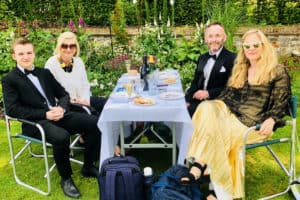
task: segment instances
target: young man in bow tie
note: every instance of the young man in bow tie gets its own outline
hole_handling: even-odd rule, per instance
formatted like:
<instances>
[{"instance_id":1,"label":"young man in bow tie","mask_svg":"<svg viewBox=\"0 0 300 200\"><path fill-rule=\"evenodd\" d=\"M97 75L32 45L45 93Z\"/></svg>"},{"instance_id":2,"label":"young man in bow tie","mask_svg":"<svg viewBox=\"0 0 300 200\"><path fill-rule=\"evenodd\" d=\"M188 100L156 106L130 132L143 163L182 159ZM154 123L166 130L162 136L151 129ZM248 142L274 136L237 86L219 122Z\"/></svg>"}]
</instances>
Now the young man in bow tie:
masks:
<instances>
[{"instance_id":1,"label":"young man in bow tie","mask_svg":"<svg viewBox=\"0 0 300 200\"><path fill-rule=\"evenodd\" d=\"M94 164L99 158L100 144L100 138L101 134L97 126L97 117L83 113L69 111L69 105L70 99L69 95L65 90L55 79L48 69L37 68L33 65L35 56L33 44L25 38L19 38L14 43L12 47L13 51L12 57L17 63L15 68L2 79L2 83L4 102L6 112L9 116L33 121L38 123L44 128L46 139L53 147L53 154L61 180L61 186L65 195L72 198L78 198L81 196L71 177L72 171L69 159L70 151L69 147L70 141L70 135L80 132L86 135L84 158L84 164L81 171L82 175L88 177L98 177L98 171ZM23 134L33 137L40 138L39 131L33 126L22 124Z\"/></svg>"},{"instance_id":2,"label":"young man in bow tie","mask_svg":"<svg viewBox=\"0 0 300 200\"><path fill-rule=\"evenodd\" d=\"M217 97L225 87L233 66L236 55L235 53L231 52L224 47L225 42L227 37L224 28L222 24L218 22L215 22L208 25L205 29L205 41L208 46L209 51L199 57L193 80L190 87L187 92L185 97L187 105L188 110L191 117L194 113L199 103L204 100L209 99L213 99Z\"/></svg>"}]
</instances>

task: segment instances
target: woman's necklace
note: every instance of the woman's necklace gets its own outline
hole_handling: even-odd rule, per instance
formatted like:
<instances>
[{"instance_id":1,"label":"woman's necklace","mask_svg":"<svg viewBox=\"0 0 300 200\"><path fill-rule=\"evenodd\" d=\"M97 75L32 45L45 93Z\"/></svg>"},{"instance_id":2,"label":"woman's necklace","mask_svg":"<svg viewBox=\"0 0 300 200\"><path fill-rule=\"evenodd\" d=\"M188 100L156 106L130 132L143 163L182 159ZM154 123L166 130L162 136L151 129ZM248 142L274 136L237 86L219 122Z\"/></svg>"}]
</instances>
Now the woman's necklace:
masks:
<instances>
[{"instance_id":1,"label":"woman's necklace","mask_svg":"<svg viewBox=\"0 0 300 200\"><path fill-rule=\"evenodd\" d=\"M73 65L73 58L70 60L72 61L67 64L61 59L59 57L58 60L60 63L61 68L66 72L70 73L71 71L72 73Z\"/></svg>"}]
</instances>

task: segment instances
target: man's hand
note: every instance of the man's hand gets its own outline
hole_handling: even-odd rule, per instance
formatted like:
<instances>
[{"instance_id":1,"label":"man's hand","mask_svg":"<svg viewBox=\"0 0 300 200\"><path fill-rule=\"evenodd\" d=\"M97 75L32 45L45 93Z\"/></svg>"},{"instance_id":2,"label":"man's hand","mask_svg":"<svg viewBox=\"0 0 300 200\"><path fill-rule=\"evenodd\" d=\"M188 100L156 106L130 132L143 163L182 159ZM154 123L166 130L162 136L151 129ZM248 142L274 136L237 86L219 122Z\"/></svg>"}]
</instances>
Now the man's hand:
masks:
<instances>
[{"instance_id":1,"label":"man's hand","mask_svg":"<svg viewBox=\"0 0 300 200\"><path fill-rule=\"evenodd\" d=\"M207 90L198 90L198 91L194 93L193 97L194 99L203 100L208 98L209 96L209 94Z\"/></svg>"},{"instance_id":2,"label":"man's hand","mask_svg":"<svg viewBox=\"0 0 300 200\"><path fill-rule=\"evenodd\" d=\"M64 109L60 106L55 106L57 107L53 107L47 112L46 113L46 117L48 120L57 121L63 118L64 114Z\"/></svg>"},{"instance_id":3,"label":"man's hand","mask_svg":"<svg viewBox=\"0 0 300 200\"><path fill-rule=\"evenodd\" d=\"M274 131L273 130L275 123L274 119L270 117L271 118L266 119L262 124L260 129L259 132L260 135L268 135L266 136L272 135L270 134Z\"/></svg>"}]
</instances>

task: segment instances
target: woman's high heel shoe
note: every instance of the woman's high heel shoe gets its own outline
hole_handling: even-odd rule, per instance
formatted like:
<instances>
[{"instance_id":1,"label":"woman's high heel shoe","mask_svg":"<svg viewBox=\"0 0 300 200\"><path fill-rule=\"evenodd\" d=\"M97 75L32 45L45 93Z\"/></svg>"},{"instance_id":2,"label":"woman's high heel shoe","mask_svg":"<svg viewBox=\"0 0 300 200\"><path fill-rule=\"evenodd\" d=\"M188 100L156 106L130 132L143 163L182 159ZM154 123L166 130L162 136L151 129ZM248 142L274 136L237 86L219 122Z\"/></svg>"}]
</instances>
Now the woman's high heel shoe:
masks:
<instances>
[{"instance_id":1,"label":"woman's high heel shoe","mask_svg":"<svg viewBox=\"0 0 300 200\"><path fill-rule=\"evenodd\" d=\"M210 176L208 175L204 175L204 172L207 167L206 163L203 167L200 163L194 162L191 167L195 167L199 169L200 171L200 175L198 179L190 172L184 175L181 179L181 183L184 185L197 185L204 182L209 182L210 180Z\"/></svg>"}]
</instances>

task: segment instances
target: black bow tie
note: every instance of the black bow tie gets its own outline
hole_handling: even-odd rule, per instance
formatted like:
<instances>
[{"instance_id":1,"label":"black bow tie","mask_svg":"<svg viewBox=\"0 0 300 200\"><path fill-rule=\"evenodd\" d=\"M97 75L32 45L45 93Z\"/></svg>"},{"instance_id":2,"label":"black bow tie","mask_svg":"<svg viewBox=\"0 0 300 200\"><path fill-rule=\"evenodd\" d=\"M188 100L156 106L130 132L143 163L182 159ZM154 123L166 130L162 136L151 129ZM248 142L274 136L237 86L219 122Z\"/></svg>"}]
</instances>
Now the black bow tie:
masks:
<instances>
[{"instance_id":1,"label":"black bow tie","mask_svg":"<svg viewBox=\"0 0 300 200\"><path fill-rule=\"evenodd\" d=\"M36 73L35 69L31 70L24 69L25 74L27 75L32 74L32 75L36 75Z\"/></svg>"},{"instance_id":2,"label":"black bow tie","mask_svg":"<svg viewBox=\"0 0 300 200\"><path fill-rule=\"evenodd\" d=\"M213 58L215 61L217 59L216 54L212 55L209 54L209 58Z\"/></svg>"},{"instance_id":3,"label":"black bow tie","mask_svg":"<svg viewBox=\"0 0 300 200\"><path fill-rule=\"evenodd\" d=\"M71 65L67 65L69 66L66 66L62 69L66 72L70 72L68 73L72 72L72 70L73 66Z\"/></svg>"}]
</instances>

